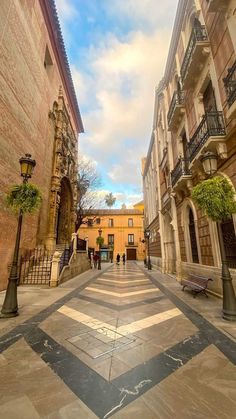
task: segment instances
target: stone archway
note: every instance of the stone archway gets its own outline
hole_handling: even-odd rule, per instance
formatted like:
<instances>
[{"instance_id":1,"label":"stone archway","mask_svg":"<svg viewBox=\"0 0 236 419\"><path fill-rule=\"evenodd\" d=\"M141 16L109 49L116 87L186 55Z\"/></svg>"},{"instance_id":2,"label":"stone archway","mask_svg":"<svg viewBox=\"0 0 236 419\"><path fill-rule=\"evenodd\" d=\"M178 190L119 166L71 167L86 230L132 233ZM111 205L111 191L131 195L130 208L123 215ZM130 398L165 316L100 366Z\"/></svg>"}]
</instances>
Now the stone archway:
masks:
<instances>
[{"instance_id":1,"label":"stone archway","mask_svg":"<svg viewBox=\"0 0 236 419\"><path fill-rule=\"evenodd\" d=\"M73 197L71 189L70 182L65 176L61 181L60 196L60 202L58 208L57 227L56 244L64 244L70 242L71 238L71 235L73 231Z\"/></svg>"}]
</instances>

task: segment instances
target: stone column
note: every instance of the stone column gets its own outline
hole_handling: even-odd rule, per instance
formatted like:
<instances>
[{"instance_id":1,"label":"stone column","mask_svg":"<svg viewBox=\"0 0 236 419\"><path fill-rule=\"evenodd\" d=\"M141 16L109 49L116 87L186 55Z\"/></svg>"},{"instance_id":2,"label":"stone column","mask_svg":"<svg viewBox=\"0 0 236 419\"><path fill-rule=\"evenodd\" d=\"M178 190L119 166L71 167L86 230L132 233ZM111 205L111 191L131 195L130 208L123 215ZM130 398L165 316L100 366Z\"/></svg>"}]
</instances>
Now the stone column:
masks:
<instances>
[{"instance_id":1,"label":"stone column","mask_svg":"<svg viewBox=\"0 0 236 419\"><path fill-rule=\"evenodd\" d=\"M78 238L77 233L72 233L73 248L73 252L75 252L76 254L77 250L77 236Z\"/></svg>"},{"instance_id":2,"label":"stone column","mask_svg":"<svg viewBox=\"0 0 236 419\"><path fill-rule=\"evenodd\" d=\"M51 273L50 280L50 287L55 287L58 285L58 281L60 272L60 259L61 253L57 251L56 251L53 256L52 263Z\"/></svg>"}]
</instances>

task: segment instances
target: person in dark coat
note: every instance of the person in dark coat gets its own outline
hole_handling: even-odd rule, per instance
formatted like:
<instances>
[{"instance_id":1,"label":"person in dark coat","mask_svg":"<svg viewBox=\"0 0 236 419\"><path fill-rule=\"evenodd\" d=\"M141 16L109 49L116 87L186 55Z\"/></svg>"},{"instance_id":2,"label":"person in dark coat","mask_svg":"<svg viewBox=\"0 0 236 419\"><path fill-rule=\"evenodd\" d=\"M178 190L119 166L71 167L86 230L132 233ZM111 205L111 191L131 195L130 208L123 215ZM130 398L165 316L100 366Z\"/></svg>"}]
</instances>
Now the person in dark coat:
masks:
<instances>
[{"instance_id":1,"label":"person in dark coat","mask_svg":"<svg viewBox=\"0 0 236 419\"><path fill-rule=\"evenodd\" d=\"M120 256L118 252L116 259L116 262L119 266L120 260Z\"/></svg>"},{"instance_id":2,"label":"person in dark coat","mask_svg":"<svg viewBox=\"0 0 236 419\"><path fill-rule=\"evenodd\" d=\"M124 252L122 256L123 264L124 265L125 265L126 257Z\"/></svg>"}]
</instances>

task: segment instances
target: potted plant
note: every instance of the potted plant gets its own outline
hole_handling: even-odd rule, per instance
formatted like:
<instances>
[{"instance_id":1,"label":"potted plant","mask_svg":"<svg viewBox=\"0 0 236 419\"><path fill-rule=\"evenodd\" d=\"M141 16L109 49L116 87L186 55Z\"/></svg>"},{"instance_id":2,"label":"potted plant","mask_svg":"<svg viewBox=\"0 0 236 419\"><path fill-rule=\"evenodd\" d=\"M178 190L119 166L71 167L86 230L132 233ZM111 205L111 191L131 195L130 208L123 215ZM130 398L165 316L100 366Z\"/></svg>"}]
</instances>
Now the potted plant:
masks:
<instances>
[{"instance_id":1,"label":"potted plant","mask_svg":"<svg viewBox=\"0 0 236 419\"><path fill-rule=\"evenodd\" d=\"M215 177L205 180L200 183L193 188L191 196L198 206L207 216L209 218L217 223L217 226L222 263L222 277L221 275L223 290L223 318L227 320L234 321L236 320L236 303L235 294L232 282L232 278L230 274L226 258L226 257L221 226L221 222L226 219L231 218L232 214L236 213L236 206L235 193L232 186L225 177L215 176Z\"/></svg>"}]
</instances>

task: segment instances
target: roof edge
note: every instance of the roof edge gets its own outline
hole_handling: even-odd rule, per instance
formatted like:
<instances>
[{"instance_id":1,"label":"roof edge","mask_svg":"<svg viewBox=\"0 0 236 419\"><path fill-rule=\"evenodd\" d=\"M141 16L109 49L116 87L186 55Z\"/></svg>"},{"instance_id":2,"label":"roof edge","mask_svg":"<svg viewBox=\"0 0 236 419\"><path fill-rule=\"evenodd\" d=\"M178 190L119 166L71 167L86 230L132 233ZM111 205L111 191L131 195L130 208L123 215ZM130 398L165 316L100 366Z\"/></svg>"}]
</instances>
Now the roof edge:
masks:
<instances>
[{"instance_id":1,"label":"roof edge","mask_svg":"<svg viewBox=\"0 0 236 419\"><path fill-rule=\"evenodd\" d=\"M84 129L82 120L77 99L73 82L71 72L67 55L63 38L60 24L56 7L55 0L39 0L42 12L44 17L48 32L52 45L63 83L67 94L70 101L72 111L75 121L77 129L79 133L83 133Z\"/></svg>"}]
</instances>

